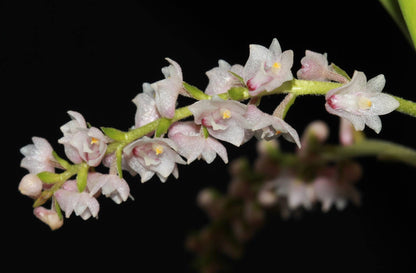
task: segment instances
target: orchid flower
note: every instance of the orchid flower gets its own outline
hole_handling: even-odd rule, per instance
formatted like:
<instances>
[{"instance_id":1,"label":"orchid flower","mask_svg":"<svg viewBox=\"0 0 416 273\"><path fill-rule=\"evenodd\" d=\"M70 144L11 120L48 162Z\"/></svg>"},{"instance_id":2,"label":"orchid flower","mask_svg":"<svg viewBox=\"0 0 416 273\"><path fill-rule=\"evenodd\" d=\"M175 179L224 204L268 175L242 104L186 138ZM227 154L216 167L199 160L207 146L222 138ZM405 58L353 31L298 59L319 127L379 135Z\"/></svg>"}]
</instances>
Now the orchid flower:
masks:
<instances>
[{"instance_id":1,"label":"orchid flower","mask_svg":"<svg viewBox=\"0 0 416 273\"><path fill-rule=\"evenodd\" d=\"M177 179L178 175L178 169L176 163L185 164L185 162L176 152L177 148L175 143L172 140L164 138L150 138L144 135L144 137L132 142L124 148L124 157L129 167L141 176L141 182L145 182L152 178L155 172L162 182L165 182L170 174L173 174Z\"/></svg>"},{"instance_id":2,"label":"orchid flower","mask_svg":"<svg viewBox=\"0 0 416 273\"><path fill-rule=\"evenodd\" d=\"M169 66L162 68L162 72L166 78L156 82L150 85L155 91L155 101L157 109L161 116L168 118L173 118L175 111L176 104L177 98L180 93L186 93L183 87L183 79L181 67L174 60L167 58L166 59L170 64Z\"/></svg>"},{"instance_id":3,"label":"orchid flower","mask_svg":"<svg viewBox=\"0 0 416 273\"><path fill-rule=\"evenodd\" d=\"M54 159L52 153L53 150L52 147L46 139L38 137L33 137L32 139L33 143L25 146L20 149L20 151L24 156L21 162L20 166L27 169L31 173L36 174L45 171L54 172Z\"/></svg>"},{"instance_id":4,"label":"orchid flower","mask_svg":"<svg viewBox=\"0 0 416 273\"><path fill-rule=\"evenodd\" d=\"M348 79L341 75L335 72L332 67L328 65L327 54L323 54L317 53L306 49L305 56L301 60L302 67L297 73L297 77L304 80L323 81L334 81L342 83L347 83Z\"/></svg>"},{"instance_id":5,"label":"orchid flower","mask_svg":"<svg viewBox=\"0 0 416 273\"><path fill-rule=\"evenodd\" d=\"M291 50L282 51L278 40L274 38L268 50L263 46L254 44L250 45L250 52L249 57L244 67L242 76L250 91L250 95L254 96L264 91L270 92L283 84L283 82L293 79L291 68L293 64L293 51Z\"/></svg>"},{"instance_id":6,"label":"orchid flower","mask_svg":"<svg viewBox=\"0 0 416 273\"><path fill-rule=\"evenodd\" d=\"M195 123L206 127L210 135L216 138L230 143L236 146L239 146L248 140L246 132L246 129L250 129L250 125L247 121L245 115L247 110L247 106L239 102L231 100L224 100L218 97L214 97L210 100L205 100L199 101L187 107L191 111L194 116Z\"/></svg>"},{"instance_id":7,"label":"orchid flower","mask_svg":"<svg viewBox=\"0 0 416 273\"><path fill-rule=\"evenodd\" d=\"M366 75L362 72L355 71L351 81L340 87L329 91L326 95L326 102L325 106L328 112L332 114L337 115L350 121L357 131L362 131L366 125L371 128L378 134L382 128L382 124L379 115L387 114L393 111L399 106L399 102L390 95L382 93L381 92L384 87L385 83L384 75L378 75L367 82Z\"/></svg>"},{"instance_id":8,"label":"orchid flower","mask_svg":"<svg viewBox=\"0 0 416 273\"><path fill-rule=\"evenodd\" d=\"M305 183L294 175L289 173L283 174L277 177L273 182L275 185L276 195L281 198L283 197L287 199L287 204L290 210L293 210L300 207L304 207L306 209L311 209L313 204L313 199L314 195L312 186L306 183Z\"/></svg>"},{"instance_id":9,"label":"orchid flower","mask_svg":"<svg viewBox=\"0 0 416 273\"><path fill-rule=\"evenodd\" d=\"M317 176L312 183L315 199L321 202L323 211L327 212L334 204L338 210L344 209L347 204L347 201L352 201L356 206L360 205L361 197L359 191L354 187L354 183L357 181L361 174L361 167L357 164L350 164L345 167L341 176L335 169L330 167L325 171L326 173Z\"/></svg>"},{"instance_id":10,"label":"orchid flower","mask_svg":"<svg viewBox=\"0 0 416 273\"><path fill-rule=\"evenodd\" d=\"M99 209L99 202L86 191L79 192L75 180L68 180L61 188L54 193L54 195L60 207L65 213L65 217L68 218L73 211L78 216L85 220L91 217L97 217Z\"/></svg>"},{"instance_id":11,"label":"orchid flower","mask_svg":"<svg viewBox=\"0 0 416 273\"><path fill-rule=\"evenodd\" d=\"M224 163L228 163L227 152L225 148L220 142L209 136L204 136L203 130L201 126L197 125L191 121L186 122L179 122L172 125L169 130L168 136L177 144L178 148L178 152L187 159L187 164L189 164L196 159L200 159L201 157L209 164L215 159L217 154L221 157Z\"/></svg>"},{"instance_id":12,"label":"orchid flower","mask_svg":"<svg viewBox=\"0 0 416 273\"><path fill-rule=\"evenodd\" d=\"M34 215L40 220L46 224L52 229L50 230L55 230L59 228L63 225L63 219L61 219L56 211L52 209L47 209L43 207L36 207L33 211Z\"/></svg>"},{"instance_id":13,"label":"orchid flower","mask_svg":"<svg viewBox=\"0 0 416 273\"><path fill-rule=\"evenodd\" d=\"M87 127L85 120L80 113L72 111L67 112L71 116L72 120L65 124L60 128L64 135L58 142L59 143L64 145L66 155L72 162L77 164L85 161L89 166L95 167L99 165L106 152L108 139L99 129L94 127L88 128Z\"/></svg>"},{"instance_id":14,"label":"orchid flower","mask_svg":"<svg viewBox=\"0 0 416 273\"><path fill-rule=\"evenodd\" d=\"M269 140L277 137L281 135L286 139L291 142L297 143L298 147L301 146L298 135L295 129L293 128L283 120L275 116L270 115L263 112L253 105L248 105L246 114L247 120L251 125L251 130L256 131L256 135L261 139Z\"/></svg>"},{"instance_id":15,"label":"orchid flower","mask_svg":"<svg viewBox=\"0 0 416 273\"><path fill-rule=\"evenodd\" d=\"M231 73L235 73L237 75L242 75L243 71L243 66L237 64L232 66L224 60L218 60L218 66L206 72L207 77L208 75L209 81L208 85L206 88L205 93L212 96L227 92L231 87L242 85L241 84L240 80L235 76Z\"/></svg>"},{"instance_id":16,"label":"orchid flower","mask_svg":"<svg viewBox=\"0 0 416 273\"><path fill-rule=\"evenodd\" d=\"M88 181L87 186L90 196L94 196L95 194L100 192L106 196L111 198L115 203L119 204L124 201L126 201L129 196L130 189L126 181L118 176L113 174L108 174L106 175L98 173L88 173Z\"/></svg>"}]
</instances>

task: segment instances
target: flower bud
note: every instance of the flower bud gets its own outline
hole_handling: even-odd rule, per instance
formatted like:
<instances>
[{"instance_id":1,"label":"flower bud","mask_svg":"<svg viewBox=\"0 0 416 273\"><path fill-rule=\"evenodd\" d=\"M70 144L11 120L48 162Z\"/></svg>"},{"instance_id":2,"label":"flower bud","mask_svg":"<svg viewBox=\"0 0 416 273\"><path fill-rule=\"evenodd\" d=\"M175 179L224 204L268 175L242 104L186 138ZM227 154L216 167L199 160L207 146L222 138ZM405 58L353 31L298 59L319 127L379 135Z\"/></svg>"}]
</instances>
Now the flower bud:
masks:
<instances>
[{"instance_id":1,"label":"flower bud","mask_svg":"<svg viewBox=\"0 0 416 273\"><path fill-rule=\"evenodd\" d=\"M326 74L328 70L328 63L326 54L322 54L318 53L308 50L307 49L304 56L301 61L302 67L297 73L297 77L300 79L307 80L326 81L327 79Z\"/></svg>"},{"instance_id":2,"label":"flower bud","mask_svg":"<svg viewBox=\"0 0 416 273\"><path fill-rule=\"evenodd\" d=\"M267 190L263 190L259 192L258 197L258 201L262 206L267 207L271 207L276 204L278 199L277 195L273 192Z\"/></svg>"},{"instance_id":3,"label":"flower bud","mask_svg":"<svg viewBox=\"0 0 416 273\"><path fill-rule=\"evenodd\" d=\"M197 204L202 208L206 208L211 207L214 203L216 198L215 196L215 192L211 189L209 189L208 188L200 191L197 196Z\"/></svg>"},{"instance_id":4,"label":"flower bud","mask_svg":"<svg viewBox=\"0 0 416 273\"><path fill-rule=\"evenodd\" d=\"M351 122L344 118L340 118L339 141L340 140L341 145L347 146L352 145L354 142L354 128Z\"/></svg>"},{"instance_id":5,"label":"flower bud","mask_svg":"<svg viewBox=\"0 0 416 273\"><path fill-rule=\"evenodd\" d=\"M19 184L18 189L19 190L21 194L28 196L34 199L38 197L41 193L43 184L39 177L35 174L33 174L29 173L23 177Z\"/></svg>"},{"instance_id":6,"label":"flower bud","mask_svg":"<svg viewBox=\"0 0 416 273\"><path fill-rule=\"evenodd\" d=\"M38 207L34 209L34 215L40 220L46 224L52 229L50 230L55 230L59 228L63 225L63 219L60 219L59 215L58 214L55 210L50 210L43 207Z\"/></svg>"}]
</instances>

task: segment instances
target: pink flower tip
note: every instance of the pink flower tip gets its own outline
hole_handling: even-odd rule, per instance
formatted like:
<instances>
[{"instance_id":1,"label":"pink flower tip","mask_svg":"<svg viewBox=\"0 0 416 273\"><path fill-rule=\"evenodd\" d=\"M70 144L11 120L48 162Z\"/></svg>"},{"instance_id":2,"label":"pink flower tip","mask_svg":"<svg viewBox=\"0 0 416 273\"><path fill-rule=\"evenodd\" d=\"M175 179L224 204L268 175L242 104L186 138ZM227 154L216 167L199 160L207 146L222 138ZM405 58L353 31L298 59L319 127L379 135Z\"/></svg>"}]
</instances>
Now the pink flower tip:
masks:
<instances>
[{"instance_id":1,"label":"pink flower tip","mask_svg":"<svg viewBox=\"0 0 416 273\"><path fill-rule=\"evenodd\" d=\"M39 177L35 174L33 174L29 173L23 177L19 184L18 189L19 190L21 194L28 196L34 199L38 197L41 193L43 184Z\"/></svg>"},{"instance_id":2,"label":"pink flower tip","mask_svg":"<svg viewBox=\"0 0 416 273\"><path fill-rule=\"evenodd\" d=\"M52 229L50 230L55 230L59 228L63 225L63 219L60 218L58 214L55 210L50 210L43 207L38 207L33 210L35 216L40 220L46 224Z\"/></svg>"}]
</instances>

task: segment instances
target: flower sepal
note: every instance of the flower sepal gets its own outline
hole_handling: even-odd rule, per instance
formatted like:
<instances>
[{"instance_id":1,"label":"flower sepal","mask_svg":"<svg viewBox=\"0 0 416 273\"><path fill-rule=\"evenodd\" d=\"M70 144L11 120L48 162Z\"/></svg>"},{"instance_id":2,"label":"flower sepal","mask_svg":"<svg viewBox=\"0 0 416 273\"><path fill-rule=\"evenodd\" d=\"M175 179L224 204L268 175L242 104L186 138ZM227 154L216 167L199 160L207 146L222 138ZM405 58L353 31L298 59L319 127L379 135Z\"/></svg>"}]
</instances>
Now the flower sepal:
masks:
<instances>
[{"instance_id":1,"label":"flower sepal","mask_svg":"<svg viewBox=\"0 0 416 273\"><path fill-rule=\"evenodd\" d=\"M188 93L194 98L198 100L210 99L211 97L203 92L203 91L196 87L192 85L185 82L183 82L183 86Z\"/></svg>"},{"instance_id":2,"label":"flower sepal","mask_svg":"<svg viewBox=\"0 0 416 273\"><path fill-rule=\"evenodd\" d=\"M35 208L39 207L45 203L51 198L53 194L53 190L51 188L50 190L46 190L42 191L42 192L38 198L37 198L33 204L33 208Z\"/></svg>"},{"instance_id":3,"label":"flower sepal","mask_svg":"<svg viewBox=\"0 0 416 273\"><path fill-rule=\"evenodd\" d=\"M68 169L73 165L71 164L66 160L62 158L54 151L52 151L52 155L53 157L60 166L66 170L67 169Z\"/></svg>"},{"instance_id":4,"label":"flower sepal","mask_svg":"<svg viewBox=\"0 0 416 273\"><path fill-rule=\"evenodd\" d=\"M344 77L349 81L351 80L351 77L341 68L333 63L331 63L330 66L331 69L338 74Z\"/></svg>"},{"instance_id":5,"label":"flower sepal","mask_svg":"<svg viewBox=\"0 0 416 273\"><path fill-rule=\"evenodd\" d=\"M125 141L127 137L126 133L120 130L110 127L101 127L101 129L107 137L108 137L116 141Z\"/></svg>"}]
</instances>

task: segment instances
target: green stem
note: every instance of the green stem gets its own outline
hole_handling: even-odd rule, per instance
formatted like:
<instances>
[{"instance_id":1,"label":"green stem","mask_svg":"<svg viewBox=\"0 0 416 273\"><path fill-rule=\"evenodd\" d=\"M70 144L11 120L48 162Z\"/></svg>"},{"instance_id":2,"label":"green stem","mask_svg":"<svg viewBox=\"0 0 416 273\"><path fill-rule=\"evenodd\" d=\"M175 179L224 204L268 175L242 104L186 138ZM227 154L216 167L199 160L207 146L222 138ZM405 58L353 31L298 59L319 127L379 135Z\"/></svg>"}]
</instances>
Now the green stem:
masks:
<instances>
[{"instance_id":1,"label":"green stem","mask_svg":"<svg viewBox=\"0 0 416 273\"><path fill-rule=\"evenodd\" d=\"M35 201L33 205L34 208L38 207L42 205L48 201L58 189L60 189L63 184L69 179L73 176L78 173L81 167L82 163L80 164L72 165L68 166L68 168L65 172L58 174L50 173L52 178L53 176L55 179L53 185L50 189L44 190L41 194ZM49 184L52 184L52 181L50 181Z\"/></svg>"},{"instance_id":2,"label":"green stem","mask_svg":"<svg viewBox=\"0 0 416 273\"><path fill-rule=\"evenodd\" d=\"M126 132L125 142L126 144L131 142L146 135L151 132L156 130L158 126L161 119L158 119L143 126L132 130L128 132ZM192 115L193 114L189 111L188 107L184 107L177 109L173 118L172 121L173 122L186 118Z\"/></svg>"},{"instance_id":3,"label":"green stem","mask_svg":"<svg viewBox=\"0 0 416 273\"><path fill-rule=\"evenodd\" d=\"M282 93L292 93L296 95L325 95L329 91L336 88L340 87L344 84L331 82L315 81L310 81L293 79L293 80L284 83L283 85L269 93L261 93L261 95L273 94Z\"/></svg>"},{"instance_id":4,"label":"green stem","mask_svg":"<svg viewBox=\"0 0 416 273\"><path fill-rule=\"evenodd\" d=\"M416 150L394 143L387 141L372 139L366 139L349 146L332 146L327 149L323 153L323 157L330 160L339 160L364 156L376 156L382 159L392 160L401 162L406 163L412 166L416 166Z\"/></svg>"},{"instance_id":5,"label":"green stem","mask_svg":"<svg viewBox=\"0 0 416 273\"><path fill-rule=\"evenodd\" d=\"M416 103L409 100L406 100L402 98L395 96L393 96L400 104L396 111L406 114L407 114L413 117L416 117Z\"/></svg>"}]
</instances>

